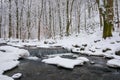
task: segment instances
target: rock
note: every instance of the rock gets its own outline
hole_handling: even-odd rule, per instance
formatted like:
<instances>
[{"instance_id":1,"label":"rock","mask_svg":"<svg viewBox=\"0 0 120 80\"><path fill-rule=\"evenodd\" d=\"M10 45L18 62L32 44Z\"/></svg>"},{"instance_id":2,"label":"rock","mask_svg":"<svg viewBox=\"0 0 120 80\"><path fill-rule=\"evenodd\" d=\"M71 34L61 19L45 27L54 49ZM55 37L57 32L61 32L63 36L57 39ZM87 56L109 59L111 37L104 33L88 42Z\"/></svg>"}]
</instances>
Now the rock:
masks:
<instances>
[{"instance_id":1,"label":"rock","mask_svg":"<svg viewBox=\"0 0 120 80\"><path fill-rule=\"evenodd\" d=\"M118 43L120 43L120 41L115 41Z\"/></svg>"},{"instance_id":2,"label":"rock","mask_svg":"<svg viewBox=\"0 0 120 80\"><path fill-rule=\"evenodd\" d=\"M80 51L84 51L86 49L84 48L80 48Z\"/></svg>"},{"instance_id":3,"label":"rock","mask_svg":"<svg viewBox=\"0 0 120 80\"><path fill-rule=\"evenodd\" d=\"M82 60L86 62L89 62L89 59L85 57L79 57L76 59L81 60Z\"/></svg>"},{"instance_id":4,"label":"rock","mask_svg":"<svg viewBox=\"0 0 120 80\"><path fill-rule=\"evenodd\" d=\"M95 64L95 62L94 61L90 61L90 64Z\"/></svg>"},{"instance_id":5,"label":"rock","mask_svg":"<svg viewBox=\"0 0 120 80\"><path fill-rule=\"evenodd\" d=\"M4 50L0 50L2 52L7 52Z\"/></svg>"},{"instance_id":6,"label":"rock","mask_svg":"<svg viewBox=\"0 0 120 80\"><path fill-rule=\"evenodd\" d=\"M45 42L44 40L44 44L55 44L57 42L53 40L46 40Z\"/></svg>"},{"instance_id":7,"label":"rock","mask_svg":"<svg viewBox=\"0 0 120 80\"><path fill-rule=\"evenodd\" d=\"M80 48L80 46L76 44L77 45L71 45L76 48Z\"/></svg>"},{"instance_id":8,"label":"rock","mask_svg":"<svg viewBox=\"0 0 120 80\"><path fill-rule=\"evenodd\" d=\"M92 52L93 52L93 53L97 51L90 49L88 50Z\"/></svg>"},{"instance_id":9,"label":"rock","mask_svg":"<svg viewBox=\"0 0 120 80\"><path fill-rule=\"evenodd\" d=\"M107 49L103 49L102 52L112 51L111 50L110 48L105 48Z\"/></svg>"},{"instance_id":10,"label":"rock","mask_svg":"<svg viewBox=\"0 0 120 80\"><path fill-rule=\"evenodd\" d=\"M102 40L95 40L94 43L100 42Z\"/></svg>"},{"instance_id":11,"label":"rock","mask_svg":"<svg viewBox=\"0 0 120 80\"><path fill-rule=\"evenodd\" d=\"M17 73L12 76L13 79L17 79L21 78L22 74L23 73Z\"/></svg>"},{"instance_id":12,"label":"rock","mask_svg":"<svg viewBox=\"0 0 120 80\"><path fill-rule=\"evenodd\" d=\"M115 44L115 42L110 42L110 44Z\"/></svg>"},{"instance_id":13,"label":"rock","mask_svg":"<svg viewBox=\"0 0 120 80\"><path fill-rule=\"evenodd\" d=\"M115 54L120 56L120 51L116 51Z\"/></svg>"},{"instance_id":14,"label":"rock","mask_svg":"<svg viewBox=\"0 0 120 80\"><path fill-rule=\"evenodd\" d=\"M82 44L83 47L87 47L87 44Z\"/></svg>"}]
</instances>

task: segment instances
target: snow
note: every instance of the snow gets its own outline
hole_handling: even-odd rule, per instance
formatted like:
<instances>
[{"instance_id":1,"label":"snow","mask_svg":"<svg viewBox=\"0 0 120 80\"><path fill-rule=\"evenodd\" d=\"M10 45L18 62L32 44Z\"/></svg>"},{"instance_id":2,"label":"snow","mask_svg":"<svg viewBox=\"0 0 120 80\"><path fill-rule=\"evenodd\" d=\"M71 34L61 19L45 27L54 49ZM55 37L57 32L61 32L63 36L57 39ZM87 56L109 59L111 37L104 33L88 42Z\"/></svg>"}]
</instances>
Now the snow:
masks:
<instances>
[{"instance_id":1,"label":"snow","mask_svg":"<svg viewBox=\"0 0 120 80\"><path fill-rule=\"evenodd\" d=\"M102 35L102 31L100 29L94 30L97 31L92 34L88 34L84 33L79 34L77 37L74 35L68 36L70 37L65 37L61 39L57 39L55 44L50 45L53 46L60 46L66 48L70 50L73 50L71 51L79 54L83 54L93 56L103 56L109 58L117 59L118 62L118 59L120 59L120 56L118 56L114 53L117 51L120 51L120 37L118 32L113 32L113 37L107 38L108 39L103 39L101 33ZM113 64L117 62L112 61L110 61L111 65L112 63L113 62ZM110 62L108 61L109 62L105 64L107 64ZM58 63L55 64L58 65ZM119 64L118 65L119 67Z\"/></svg>"},{"instance_id":2,"label":"snow","mask_svg":"<svg viewBox=\"0 0 120 80\"><path fill-rule=\"evenodd\" d=\"M55 40L51 39L43 40L39 42L40 41L36 41L32 40L34 41L31 40L27 42L19 42L17 43L9 42L9 44L19 46L28 46L39 47L48 48L57 46L61 46L62 47L73 51L74 52L84 54L98 56L104 56L108 57L108 56L112 57L115 53L115 52L120 50L120 41L119 32L113 32L113 37L105 39L102 38L102 29L101 31L98 27L98 29L95 29L94 32L90 33L91 34L83 32L82 32L78 35L77 36L74 34L68 37L64 37L61 39L59 39L59 38ZM79 47L75 47L76 44ZM106 50L109 49L111 50ZM85 46L86 45L88 46ZM103 52L104 51L106 52Z\"/></svg>"},{"instance_id":3,"label":"snow","mask_svg":"<svg viewBox=\"0 0 120 80\"><path fill-rule=\"evenodd\" d=\"M27 57L26 59L33 60L38 60L39 58L35 56L29 56L31 57Z\"/></svg>"},{"instance_id":4,"label":"snow","mask_svg":"<svg viewBox=\"0 0 120 80\"><path fill-rule=\"evenodd\" d=\"M5 71L9 70L15 67L19 64L19 61L9 61L5 62L5 61L1 63L0 64L0 74L1 74Z\"/></svg>"},{"instance_id":5,"label":"snow","mask_svg":"<svg viewBox=\"0 0 120 80\"><path fill-rule=\"evenodd\" d=\"M120 59L112 59L108 61L107 60L107 65L111 67L116 67L114 68L120 67Z\"/></svg>"},{"instance_id":6,"label":"snow","mask_svg":"<svg viewBox=\"0 0 120 80\"><path fill-rule=\"evenodd\" d=\"M86 58L76 59L72 59L62 58L58 56L57 56L53 58L43 59L42 62L49 64L51 64L59 66L66 68L72 69L76 66L74 65L83 65L86 60Z\"/></svg>"},{"instance_id":7,"label":"snow","mask_svg":"<svg viewBox=\"0 0 120 80\"><path fill-rule=\"evenodd\" d=\"M2 38L0 38L0 44L5 43L7 42Z\"/></svg>"},{"instance_id":8,"label":"snow","mask_svg":"<svg viewBox=\"0 0 120 80\"><path fill-rule=\"evenodd\" d=\"M7 44L20 47L28 46L35 47L41 47L48 48L58 46L60 46L67 49L72 50L72 52L78 53L79 54L83 54L93 56L102 56L110 58L114 58L110 60L106 63L108 66L117 67L115 66L120 67L119 65L120 61L119 63L120 56L118 56L114 53L117 51L120 51L120 39L119 32L113 32L113 37L107 38L108 39L103 39L101 33L102 35L102 31L99 29L94 29L95 32L90 34L83 32L82 34L82 32L78 35L76 36L75 34L68 37L64 37L61 39L59 39L59 38L55 40L51 39L44 40L40 41L32 41L32 40L24 42L18 41L12 41L8 43ZM1 46L0 48L0 66L3 67L1 68L0 69L0 74L1 76L4 72L4 71L8 70L12 68L12 66L14 67L18 65L19 63L19 61L16 61L20 58L27 58L25 57L29 56L29 52L27 50L15 48L16 47L6 46ZM74 59L70 59L58 57L61 55L50 55L52 56L47 59L41 61L49 64L53 64L59 66L66 67L64 68L69 68L71 69L75 67L75 65L83 65L84 62L88 62L89 60L85 58L76 56L77 57L79 58ZM28 57L27 59L33 60L37 60L39 58L35 57ZM6 66L6 64L10 64L9 65L8 67L5 67L2 66L1 65L5 65ZM4 42L7 42L5 41L1 40ZM1 52L4 51L6 52Z\"/></svg>"},{"instance_id":9,"label":"snow","mask_svg":"<svg viewBox=\"0 0 120 80\"><path fill-rule=\"evenodd\" d=\"M28 51L26 50L13 47L9 46L2 46L1 48L0 46L0 50L5 50L6 52L7 53L14 54L20 57L20 58L24 58L29 56L30 55Z\"/></svg>"},{"instance_id":10,"label":"snow","mask_svg":"<svg viewBox=\"0 0 120 80\"><path fill-rule=\"evenodd\" d=\"M17 60L20 58L25 58L29 56L29 52L26 50L17 48L10 46L0 46L0 51L1 49L0 53L0 80L14 80L12 78L7 76L3 75L4 72L13 68L17 66L17 64L18 66L20 62ZM5 52L1 52L2 50Z\"/></svg>"},{"instance_id":11,"label":"snow","mask_svg":"<svg viewBox=\"0 0 120 80\"><path fill-rule=\"evenodd\" d=\"M22 75L22 73L17 73L12 76L13 79L17 79L21 77Z\"/></svg>"},{"instance_id":12,"label":"snow","mask_svg":"<svg viewBox=\"0 0 120 80\"><path fill-rule=\"evenodd\" d=\"M77 57L79 56L77 54L69 53L59 53L61 54L57 54L45 55L50 58L52 57L59 56L68 56L66 55L70 56Z\"/></svg>"},{"instance_id":13,"label":"snow","mask_svg":"<svg viewBox=\"0 0 120 80\"><path fill-rule=\"evenodd\" d=\"M88 61L90 60L85 57L79 57L76 59L81 60L82 60L86 62L90 62Z\"/></svg>"},{"instance_id":14,"label":"snow","mask_svg":"<svg viewBox=\"0 0 120 80\"><path fill-rule=\"evenodd\" d=\"M15 80L13 78L3 75L0 75L0 80Z\"/></svg>"}]
</instances>

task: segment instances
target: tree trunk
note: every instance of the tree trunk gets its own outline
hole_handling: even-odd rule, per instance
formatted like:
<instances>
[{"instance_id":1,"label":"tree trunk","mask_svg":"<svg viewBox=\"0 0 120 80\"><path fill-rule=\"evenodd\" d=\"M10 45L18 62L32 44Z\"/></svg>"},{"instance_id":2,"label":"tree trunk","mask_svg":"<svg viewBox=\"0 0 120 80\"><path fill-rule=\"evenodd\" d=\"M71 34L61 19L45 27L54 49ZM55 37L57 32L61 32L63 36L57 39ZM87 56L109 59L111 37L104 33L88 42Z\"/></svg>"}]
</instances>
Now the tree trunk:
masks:
<instances>
[{"instance_id":1,"label":"tree trunk","mask_svg":"<svg viewBox=\"0 0 120 80\"><path fill-rule=\"evenodd\" d=\"M11 21L12 23L11 11L11 0L9 0L9 31L8 38L11 38L12 36L12 24Z\"/></svg>"},{"instance_id":2,"label":"tree trunk","mask_svg":"<svg viewBox=\"0 0 120 80\"><path fill-rule=\"evenodd\" d=\"M115 0L115 4L116 8L115 10L117 19L117 28L119 28L120 27L119 24L119 11L118 0Z\"/></svg>"},{"instance_id":3,"label":"tree trunk","mask_svg":"<svg viewBox=\"0 0 120 80\"><path fill-rule=\"evenodd\" d=\"M100 28L102 28L103 24L103 18L102 14L102 10L103 9L99 8L100 3L99 5L99 0L96 0L96 1L98 4L99 12L100 24Z\"/></svg>"},{"instance_id":4,"label":"tree trunk","mask_svg":"<svg viewBox=\"0 0 120 80\"><path fill-rule=\"evenodd\" d=\"M1 37L1 33L2 35L1 30L2 20L2 16L0 14L0 39Z\"/></svg>"},{"instance_id":5,"label":"tree trunk","mask_svg":"<svg viewBox=\"0 0 120 80\"><path fill-rule=\"evenodd\" d=\"M57 0L58 13L59 21L60 34L60 37L62 37L62 31L61 20L61 16L60 12L61 14L60 9L60 0Z\"/></svg>"},{"instance_id":6,"label":"tree trunk","mask_svg":"<svg viewBox=\"0 0 120 80\"><path fill-rule=\"evenodd\" d=\"M23 30L22 32L23 24L23 16L24 4L25 3L24 0L23 0L22 5L20 16L20 39L23 39L22 35L23 33L22 34Z\"/></svg>"},{"instance_id":7,"label":"tree trunk","mask_svg":"<svg viewBox=\"0 0 120 80\"><path fill-rule=\"evenodd\" d=\"M69 0L67 0L66 9L66 14L67 18L66 23L67 21L66 30L66 36L69 36L70 35L69 28L70 30L70 26L72 19L72 15L73 5L75 0L72 0L70 12L69 11L69 2L70 4ZM69 16L70 16L70 17L69 18Z\"/></svg>"},{"instance_id":8,"label":"tree trunk","mask_svg":"<svg viewBox=\"0 0 120 80\"><path fill-rule=\"evenodd\" d=\"M15 0L16 6L16 25L17 23L16 28L16 38L19 38L19 17L18 4L18 0Z\"/></svg>"},{"instance_id":9,"label":"tree trunk","mask_svg":"<svg viewBox=\"0 0 120 80\"><path fill-rule=\"evenodd\" d=\"M113 21L113 16L114 16L113 12L114 14L113 9L113 0L104 0L104 6L106 10L103 15L104 24L103 33L103 38L106 39L107 37L111 37L112 35Z\"/></svg>"},{"instance_id":10,"label":"tree trunk","mask_svg":"<svg viewBox=\"0 0 120 80\"><path fill-rule=\"evenodd\" d=\"M41 5L41 12L39 8L38 10L39 17L38 28L38 40L40 40L41 28L41 19L43 11L43 0L42 0ZM40 11L40 12L39 13L39 11Z\"/></svg>"},{"instance_id":11,"label":"tree trunk","mask_svg":"<svg viewBox=\"0 0 120 80\"><path fill-rule=\"evenodd\" d=\"M49 28L50 34L49 38L53 37L52 36L52 29L51 22L52 18L51 11L51 4L50 0L49 1ZM47 17L46 18L47 20Z\"/></svg>"}]
</instances>

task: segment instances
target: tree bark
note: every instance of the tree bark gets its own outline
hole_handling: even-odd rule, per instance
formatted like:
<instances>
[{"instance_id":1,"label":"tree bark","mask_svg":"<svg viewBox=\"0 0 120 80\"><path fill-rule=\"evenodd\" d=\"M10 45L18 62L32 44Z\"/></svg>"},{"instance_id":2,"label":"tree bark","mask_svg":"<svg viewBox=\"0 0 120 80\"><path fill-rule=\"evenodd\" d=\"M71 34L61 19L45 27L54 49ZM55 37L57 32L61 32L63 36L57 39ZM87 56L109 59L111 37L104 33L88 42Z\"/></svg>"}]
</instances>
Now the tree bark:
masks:
<instances>
[{"instance_id":1,"label":"tree bark","mask_svg":"<svg viewBox=\"0 0 120 80\"><path fill-rule=\"evenodd\" d=\"M39 8L38 10L39 17L38 28L38 40L40 40L41 28L41 19L43 11L43 0L42 0L41 5L41 12ZM40 11L40 12L39 13L39 11Z\"/></svg>"},{"instance_id":2,"label":"tree bark","mask_svg":"<svg viewBox=\"0 0 120 80\"><path fill-rule=\"evenodd\" d=\"M11 0L9 0L9 31L8 38L11 38L12 36L12 24L11 21L12 23L11 11Z\"/></svg>"},{"instance_id":3,"label":"tree bark","mask_svg":"<svg viewBox=\"0 0 120 80\"><path fill-rule=\"evenodd\" d=\"M15 0L16 6L16 25L17 23L16 28L16 38L19 38L19 17L18 4L18 0Z\"/></svg>"},{"instance_id":4,"label":"tree bark","mask_svg":"<svg viewBox=\"0 0 120 80\"><path fill-rule=\"evenodd\" d=\"M72 15L73 5L75 0L72 0L70 12L69 9L69 2L70 4L69 0L67 0L66 4L67 2L66 7L66 14L67 18L66 23L67 21L66 30L66 36L69 36L70 34L69 30L70 32L69 28L70 30L70 26L72 19ZM70 17L69 18L69 16L70 16Z\"/></svg>"},{"instance_id":5,"label":"tree bark","mask_svg":"<svg viewBox=\"0 0 120 80\"><path fill-rule=\"evenodd\" d=\"M107 37L111 37L112 35L113 21L114 12L113 9L113 0L104 0L104 6L106 10L103 14L104 25L103 32L103 38L106 39Z\"/></svg>"},{"instance_id":6,"label":"tree bark","mask_svg":"<svg viewBox=\"0 0 120 80\"><path fill-rule=\"evenodd\" d=\"M2 32L1 34L1 29L2 25L1 27L2 23L2 16L0 14L0 39L1 37Z\"/></svg>"}]
</instances>

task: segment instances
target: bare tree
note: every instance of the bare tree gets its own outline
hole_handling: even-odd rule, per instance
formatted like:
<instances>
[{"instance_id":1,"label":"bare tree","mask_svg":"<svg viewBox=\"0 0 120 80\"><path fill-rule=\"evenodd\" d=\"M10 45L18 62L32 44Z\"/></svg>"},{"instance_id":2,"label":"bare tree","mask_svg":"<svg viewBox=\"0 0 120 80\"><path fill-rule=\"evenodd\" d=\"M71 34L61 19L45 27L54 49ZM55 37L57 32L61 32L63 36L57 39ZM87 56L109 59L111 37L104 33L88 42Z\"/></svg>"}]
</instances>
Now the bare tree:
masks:
<instances>
[{"instance_id":1,"label":"bare tree","mask_svg":"<svg viewBox=\"0 0 120 80\"><path fill-rule=\"evenodd\" d=\"M8 37L11 38L12 36L12 22L11 9L11 4L12 0L9 0L9 32Z\"/></svg>"},{"instance_id":2,"label":"bare tree","mask_svg":"<svg viewBox=\"0 0 120 80\"><path fill-rule=\"evenodd\" d=\"M0 17L0 39L2 36L2 31L1 33L2 25L2 8L3 10L2 5L2 0L1 1L0 5L1 4L0 8L1 6L1 10L0 14L1 12Z\"/></svg>"},{"instance_id":3,"label":"bare tree","mask_svg":"<svg viewBox=\"0 0 120 80\"><path fill-rule=\"evenodd\" d=\"M22 35L23 33L22 34L23 31L21 30L25 30L23 28L24 26L23 25L24 23L23 18L24 20L23 13L24 8L25 0L23 0L21 3L21 8L20 17L20 21L19 19L20 23L20 30L19 28L20 32L19 30L20 34L20 39L23 39Z\"/></svg>"},{"instance_id":4,"label":"bare tree","mask_svg":"<svg viewBox=\"0 0 120 80\"><path fill-rule=\"evenodd\" d=\"M52 37L52 26L51 26L52 14L51 15L52 11L51 13L52 8L51 10L51 4L50 0L48 1L49 3L49 26L50 36L48 37Z\"/></svg>"},{"instance_id":5,"label":"bare tree","mask_svg":"<svg viewBox=\"0 0 120 80\"><path fill-rule=\"evenodd\" d=\"M29 40L30 38L30 37L31 31L30 33L31 27L31 8L32 0L28 0L28 5L27 18L27 35Z\"/></svg>"},{"instance_id":6,"label":"bare tree","mask_svg":"<svg viewBox=\"0 0 120 80\"><path fill-rule=\"evenodd\" d=\"M66 27L66 34L68 37L70 33L69 32L70 27L72 19L72 17L73 5L75 0L72 0L70 9L70 13L69 10L69 8L70 2L71 1L67 0L66 5L66 15L67 19L66 22L67 20ZM69 18L69 16L70 16L70 17Z\"/></svg>"},{"instance_id":7,"label":"bare tree","mask_svg":"<svg viewBox=\"0 0 120 80\"><path fill-rule=\"evenodd\" d=\"M115 0L115 12L117 19L117 23L116 21L117 24L118 29L120 27L119 24L119 11L118 0Z\"/></svg>"},{"instance_id":8,"label":"bare tree","mask_svg":"<svg viewBox=\"0 0 120 80\"><path fill-rule=\"evenodd\" d=\"M16 25L17 23L16 28L16 38L19 38L19 13L18 4L18 0L15 0L16 6Z\"/></svg>"},{"instance_id":9,"label":"bare tree","mask_svg":"<svg viewBox=\"0 0 120 80\"><path fill-rule=\"evenodd\" d=\"M57 2L57 6L58 10L56 11L58 11L59 23L60 36L61 38L62 36L62 29L61 20L61 16L60 12L61 14L60 9L60 0L56 0Z\"/></svg>"},{"instance_id":10,"label":"bare tree","mask_svg":"<svg viewBox=\"0 0 120 80\"><path fill-rule=\"evenodd\" d=\"M98 0L95 1L98 3L99 13L100 23L100 27L104 26L103 25L103 21L102 12L102 8L100 8L100 1Z\"/></svg>"},{"instance_id":11,"label":"bare tree","mask_svg":"<svg viewBox=\"0 0 120 80\"><path fill-rule=\"evenodd\" d=\"M41 5L41 11L39 5L38 7L38 12L39 16L38 29L38 40L40 40L40 36L41 28L41 19L43 11L43 0L42 0Z\"/></svg>"}]
</instances>

